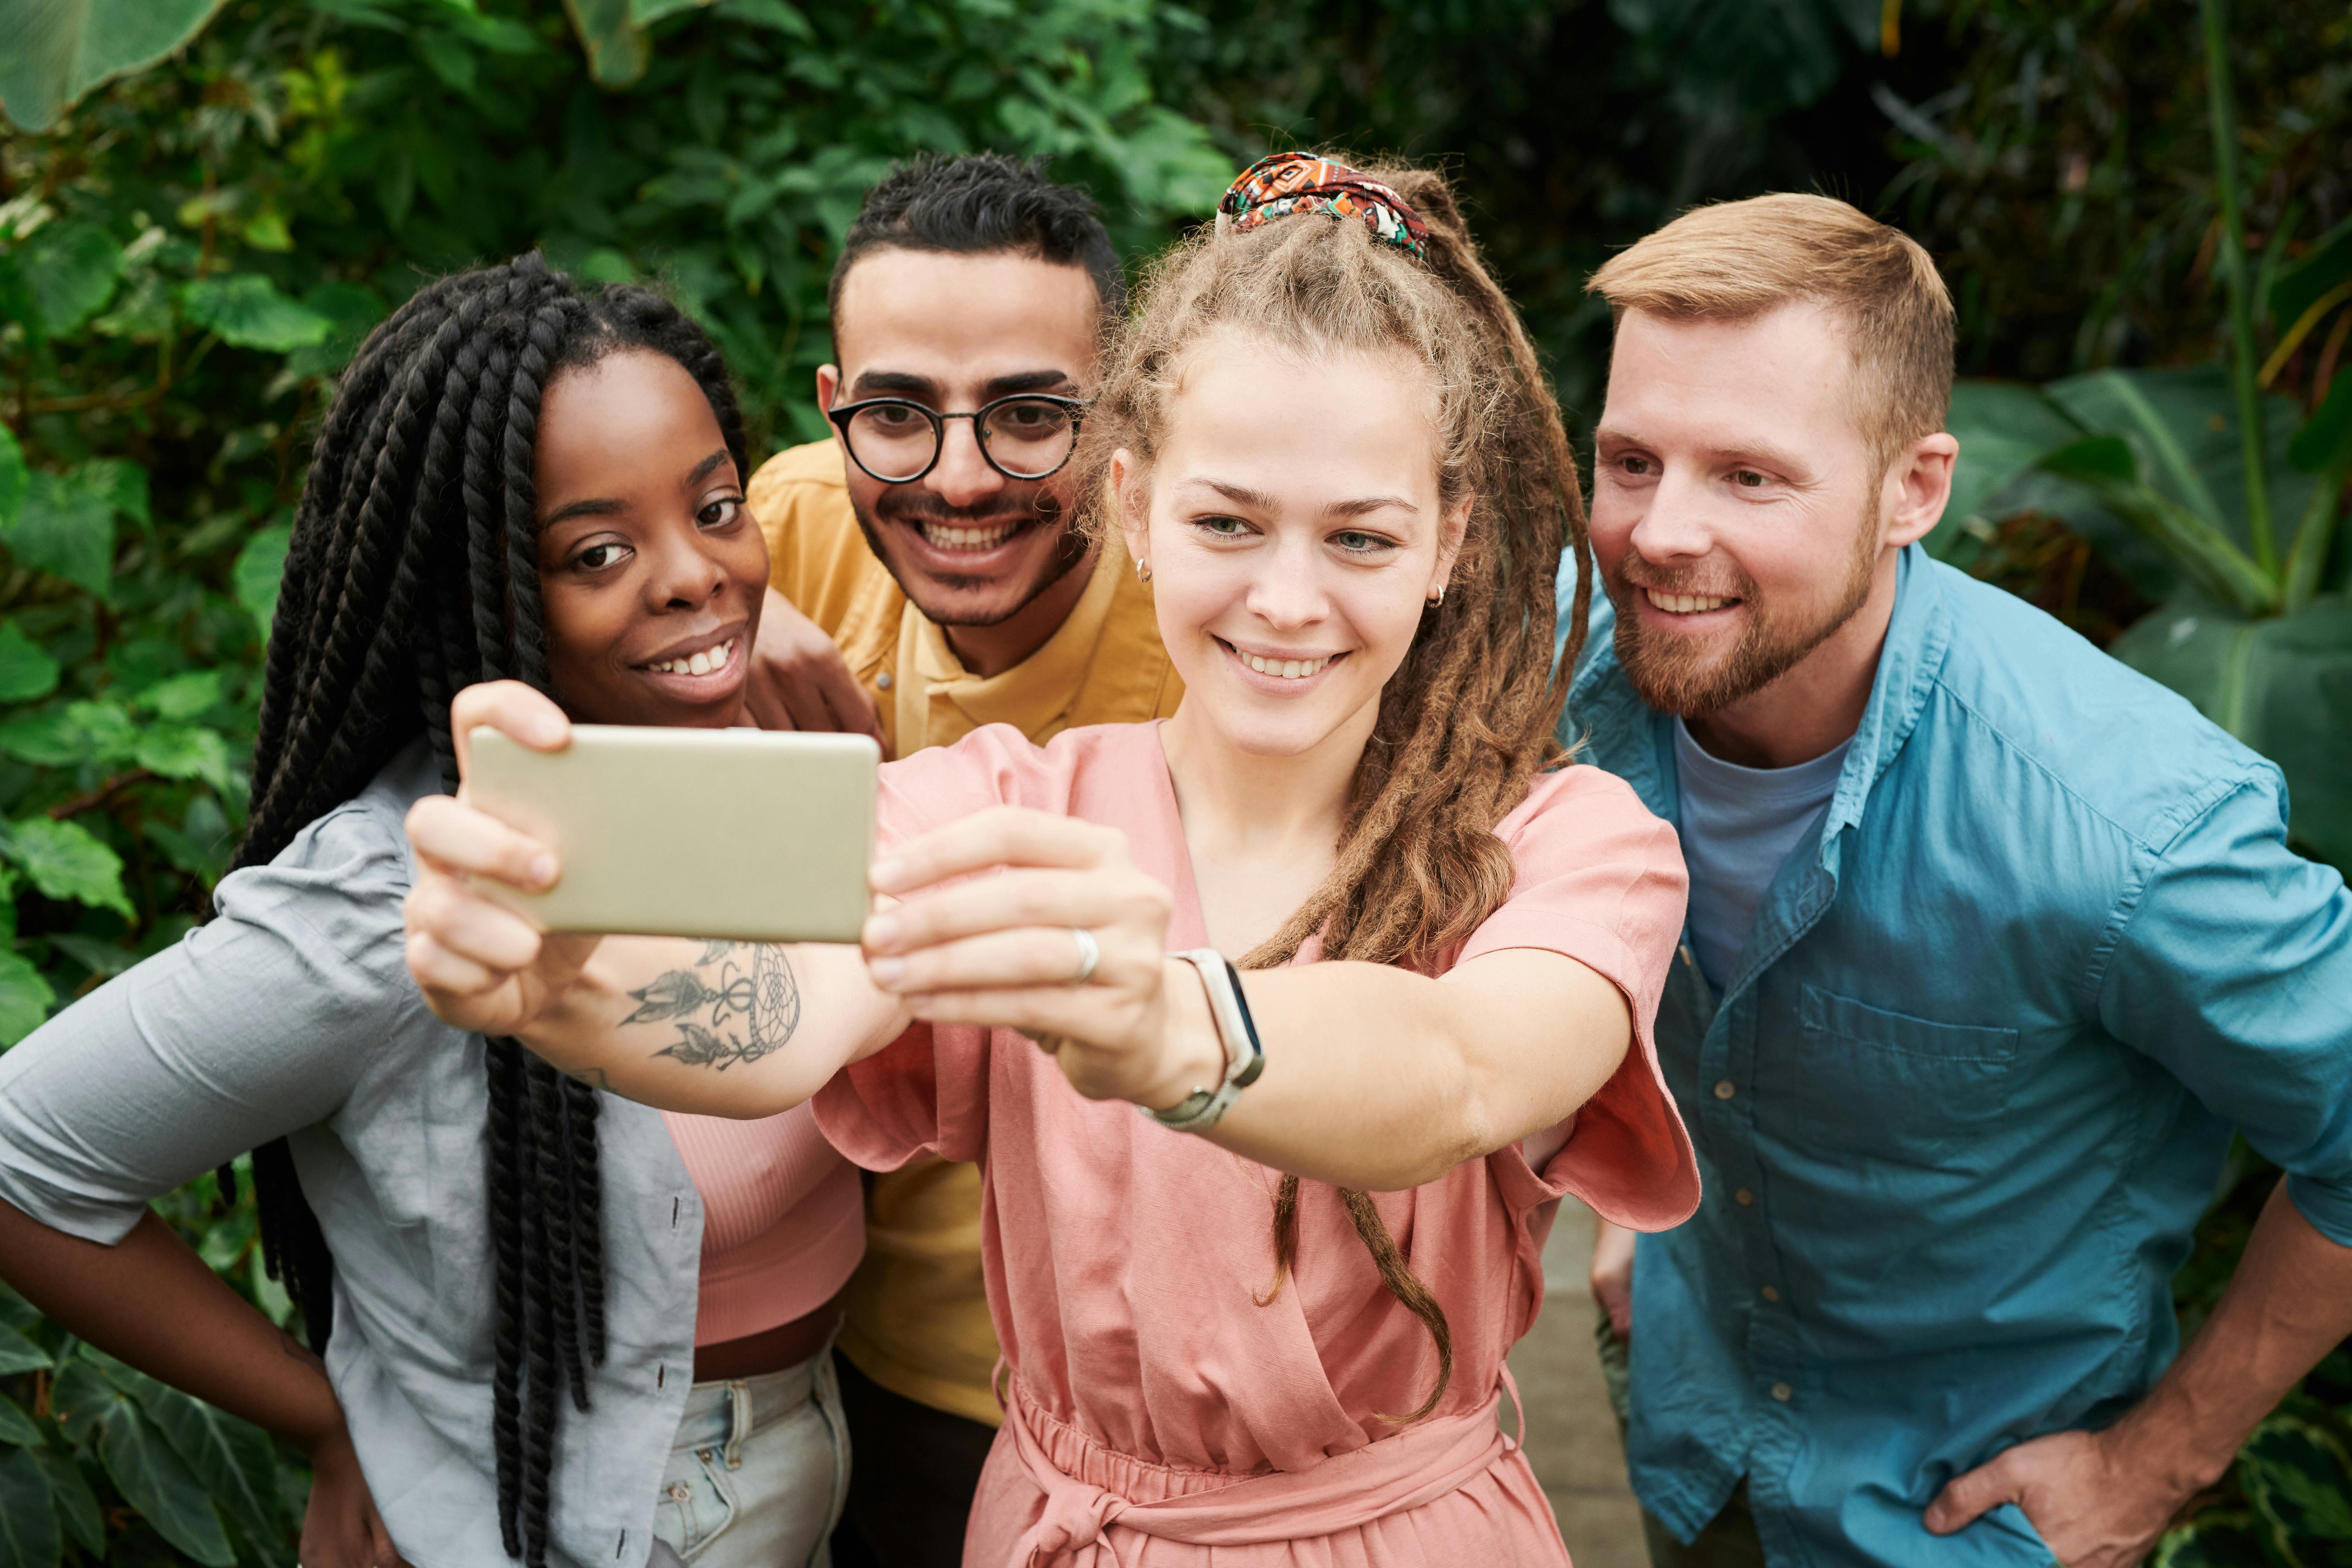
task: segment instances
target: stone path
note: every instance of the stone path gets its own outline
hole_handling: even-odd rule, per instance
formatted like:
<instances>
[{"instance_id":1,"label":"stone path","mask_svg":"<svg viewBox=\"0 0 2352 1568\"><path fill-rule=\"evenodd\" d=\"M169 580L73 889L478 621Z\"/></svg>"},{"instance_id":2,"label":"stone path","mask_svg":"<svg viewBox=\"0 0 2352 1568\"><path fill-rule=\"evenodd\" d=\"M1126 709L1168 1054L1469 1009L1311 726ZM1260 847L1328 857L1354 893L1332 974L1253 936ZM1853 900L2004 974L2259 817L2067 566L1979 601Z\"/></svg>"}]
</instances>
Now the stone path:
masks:
<instances>
[{"instance_id":1,"label":"stone path","mask_svg":"<svg viewBox=\"0 0 2352 1568\"><path fill-rule=\"evenodd\" d=\"M1528 1402L1527 1436L1529 1460L1555 1510L1576 1568L1649 1568L1641 1536L1639 1510L1627 1486L1621 1440L1610 1411L1592 1340L1593 1306L1586 1282L1593 1217L1574 1198L1564 1199L1546 1251L1547 1300L1537 1324L1510 1357L1513 1373ZM1506 1401L1506 1428L1511 1427Z\"/></svg>"}]
</instances>

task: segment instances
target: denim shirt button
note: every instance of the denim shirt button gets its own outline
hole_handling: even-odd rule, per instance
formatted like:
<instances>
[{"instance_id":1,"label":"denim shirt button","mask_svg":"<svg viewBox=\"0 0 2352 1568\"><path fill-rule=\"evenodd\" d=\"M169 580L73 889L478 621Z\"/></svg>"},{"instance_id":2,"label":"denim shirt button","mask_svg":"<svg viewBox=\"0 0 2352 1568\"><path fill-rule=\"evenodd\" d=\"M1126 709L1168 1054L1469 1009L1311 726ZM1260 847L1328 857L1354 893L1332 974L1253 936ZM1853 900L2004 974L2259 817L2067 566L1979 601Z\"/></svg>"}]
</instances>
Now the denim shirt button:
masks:
<instances>
[{"instance_id":1,"label":"denim shirt button","mask_svg":"<svg viewBox=\"0 0 2352 1568\"><path fill-rule=\"evenodd\" d=\"M1733 1194L1736 1202L1742 1206L1752 1206L1755 1200L1753 1193L1748 1189L1742 1187L1736 1190Z\"/></svg>"},{"instance_id":2,"label":"denim shirt button","mask_svg":"<svg viewBox=\"0 0 2352 1568\"><path fill-rule=\"evenodd\" d=\"M1737 1091L1734 1084L1728 1079L1716 1083L1713 1089L1714 1096L1719 1100L1727 1100L1733 1098Z\"/></svg>"},{"instance_id":3,"label":"denim shirt button","mask_svg":"<svg viewBox=\"0 0 2352 1568\"><path fill-rule=\"evenodd\" d=\"M1773 1384L1769 1392L1774 1400L1784 1403L1788 1402L1793 1398L1793 1388L1788 1384L1784 1382Z\"/></svg>"},{"instance_id":4,"label":"denim shirt button","mask_svg":"<svg viewBox=\"0 0 2352 1568\"><path fill-rule=\"evenodd\" d=\"M1780 1299L1780 1294L1776 1288L1769 1285L1761 1288L1760 1294L1767 1302L1777 1303Z\"/></svg>"}]
</instances>

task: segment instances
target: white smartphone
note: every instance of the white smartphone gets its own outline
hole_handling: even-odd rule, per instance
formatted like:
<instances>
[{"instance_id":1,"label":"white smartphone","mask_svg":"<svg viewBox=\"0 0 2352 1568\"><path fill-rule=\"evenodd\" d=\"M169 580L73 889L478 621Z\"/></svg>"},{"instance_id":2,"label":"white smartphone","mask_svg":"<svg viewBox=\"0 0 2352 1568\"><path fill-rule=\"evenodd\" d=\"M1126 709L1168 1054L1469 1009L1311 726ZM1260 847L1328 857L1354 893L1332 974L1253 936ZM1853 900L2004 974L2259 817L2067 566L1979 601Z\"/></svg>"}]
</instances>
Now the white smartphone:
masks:
<instances>
[{"instance_id":1,"label":"white smartphone","mask_svg":"<svg viewBox=\"0 0 2352 1568\"><path fill-rule=\"evenodd\" d=\"M648 934L769 942L855 942L871 905L866 875L872 851L879 747L863 735L578 724L568 750L537 752L485 726L472 731L469 789L476 805L554 847L563 867L558 885L543 894L526 894L483 879L477 887L547 931Z\"/></svg>"}]
</instances>

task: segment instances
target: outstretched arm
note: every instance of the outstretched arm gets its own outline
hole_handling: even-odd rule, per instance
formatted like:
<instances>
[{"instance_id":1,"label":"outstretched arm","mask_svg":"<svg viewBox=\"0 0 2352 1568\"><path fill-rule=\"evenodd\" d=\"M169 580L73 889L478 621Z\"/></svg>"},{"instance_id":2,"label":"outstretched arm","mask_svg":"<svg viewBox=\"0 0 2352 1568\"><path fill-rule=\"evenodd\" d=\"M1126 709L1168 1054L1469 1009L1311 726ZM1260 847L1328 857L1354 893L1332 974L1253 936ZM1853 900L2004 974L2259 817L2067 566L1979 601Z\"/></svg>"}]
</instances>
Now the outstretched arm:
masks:
<instances>
[{"instance_id":1,"label":"outstretched arm","mask_svg":"<svg viewBox=\"0 0 2352 1568\"><path fill-rule=\"evenodd\" d=\"M869 982L855 948L648 938L548 935L477 890L470 879L494 879L528 891L551 887L562 872L552 850L472 806L462 785L458 796L427 796L412 807L407 826L418 868L405 908L408 965L434 1012L460 1029L515 1037L559 1068L610 1091L664 1109L744 1119L774 1114L805 1101L846 1061L878 1049L907 1027L907 1013ZM516 682L469 687L451 708L462 775L469 763L469 732L486 723L536 749L555 751L569 743L569 722L548 698Z\"/></svg>"},{"instance_id":2,"label":"outstretched arm","mask_svg":"<svg viewBox=\"0 0 2352 1568\"><path fill-rule=\"evenodd\" d=\"M1206 1137L1235 1152L1299 1175L1375 1191L1411 1188L1562 1121L1609 1081L1633 1041L1632 1011L1618 986L1576 960L1541 949L1512 949L1484 954L1435 979L1388 965L1338 962L1248 973L1244 987L1266 1052L1264 1074ZM1040 1040L1082 1094L1164 1109L1222 1079L1224 1058L1198 976L1166 953L1167 889L1134 867L1116 830L1004 807L979 814L903 846L875 868L876 887L904 900L868 923L866 943L872 974L921 1019L1010 1026ZM1087 984L1074 984L1074 927L1094 933L1101 956ZM989 867L1010 868L992 876L936 885Z\"/></svg>"}]
</instances>

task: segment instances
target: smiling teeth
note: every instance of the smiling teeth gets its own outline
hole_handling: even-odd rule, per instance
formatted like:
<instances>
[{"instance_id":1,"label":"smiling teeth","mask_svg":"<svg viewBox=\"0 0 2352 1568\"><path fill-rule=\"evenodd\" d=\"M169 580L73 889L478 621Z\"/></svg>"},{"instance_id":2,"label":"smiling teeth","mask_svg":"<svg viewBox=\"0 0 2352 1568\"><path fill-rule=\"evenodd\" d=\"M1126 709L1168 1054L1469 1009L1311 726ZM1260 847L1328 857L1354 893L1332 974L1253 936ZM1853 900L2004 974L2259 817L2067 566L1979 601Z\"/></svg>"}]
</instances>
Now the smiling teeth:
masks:
<instances>
[{"instance_id":1,"label":"smiling teeth","mask_svg":"<svg viewBox=\"0 0 2352 1568\"><path fill-rule=\"evenodd\" d=\"M683 658L649 665L645 668L656 672L686 675L702 675L726 667L730 658L736 639L730 639L715 647Z\"/></svg>"},{"instance_id":2,"label":"smiling teeth","mask_svg":"<svg viewBox=\"0 0 2352 1568\"><path fill-rule=\"evenodd\" d=\"M1274 659L1235 650L1238 658L1249 668L1261 674L1289 679L1304 679L1317 674L1329 662L1332 655L1310 659Z\"/></svg>"},{"instance_id":3,"label":"smiling teeth","mask_svg":"<svg viewBox=\"0 0 2352 1568\"><path fill-rule=\"evenodd\" d=\"M954 527L936 524L922 525L923 537L935 547L951 550L985 550L1002 542L1014 531L1012 524L1004 524L984 529Z\"/></svg>"},{"instance_id":4,"label":"smiling teeth","mask_svg":"<svg viewBox=\"0 0 2352 1568\"><path fill-rule=\"evenodd\" d=\"M1727 597L1668 594L1644 589L1650 602L1658 608L1675 614L1693 614L1722 608L1737 601Z\"/></svg>"}]
</instances>

